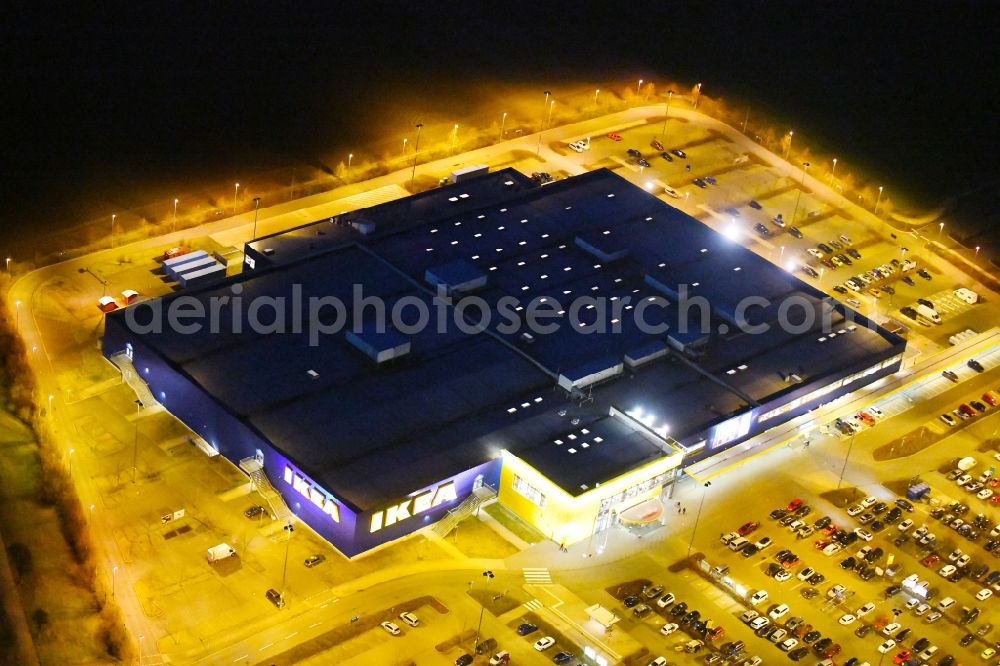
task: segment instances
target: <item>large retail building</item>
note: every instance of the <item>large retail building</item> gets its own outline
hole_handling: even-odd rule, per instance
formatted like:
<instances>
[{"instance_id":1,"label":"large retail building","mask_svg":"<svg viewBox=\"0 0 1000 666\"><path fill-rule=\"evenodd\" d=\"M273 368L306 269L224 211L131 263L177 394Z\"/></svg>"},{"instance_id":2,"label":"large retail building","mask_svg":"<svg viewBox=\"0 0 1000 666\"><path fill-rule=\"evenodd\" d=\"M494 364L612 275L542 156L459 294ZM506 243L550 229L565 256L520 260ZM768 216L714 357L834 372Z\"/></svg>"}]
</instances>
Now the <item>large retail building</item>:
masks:
<instances>
[{"instance_id":1,"label":"large retail building","mask_svg":"<svg viewBox=\"0 0 1000 666\"><path fill-rule=\"evenodd\" d=\"M190 289L107 315L105 355L127 354L156 399L225 457L267 480L294 514L350 557L440 520L468 499L492 489L502 504L557 542L572 543L610 528L629 510L657 498L681 468L898 370L905 343L778 267L605 169L540 187L514 170L509 169L248 242L243 273L208 287ZM157 316L175 305L218 315L203 326L157 327ZM544 303L554 332L503 325ZM404 322L382 326L376 301L404 315ZM422 304L432 317L425 325L415 320ZM336 299L344 308L311 306ZM819 316L814 324L802 321L806 311Z\"/></svg>"}]
</instances>

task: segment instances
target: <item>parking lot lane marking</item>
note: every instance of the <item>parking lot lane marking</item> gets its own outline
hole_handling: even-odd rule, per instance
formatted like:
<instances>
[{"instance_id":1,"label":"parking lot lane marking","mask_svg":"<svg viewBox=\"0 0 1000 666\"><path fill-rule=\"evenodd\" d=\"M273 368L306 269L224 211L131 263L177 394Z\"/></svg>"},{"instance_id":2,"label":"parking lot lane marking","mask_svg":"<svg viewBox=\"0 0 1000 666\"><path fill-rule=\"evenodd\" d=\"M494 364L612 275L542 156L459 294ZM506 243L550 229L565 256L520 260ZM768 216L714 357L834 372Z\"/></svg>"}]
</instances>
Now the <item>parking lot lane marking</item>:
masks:
<instances>
[{"instance_id":1,"label":"parking lot lane marking","mask_svg":"<svg viewBox=\"0 0 1000 666\"><path fill-rule=\"evenodd\" d=\"M315 622L309 626L309 628L313 628L318 626L322 624L322 622Z\"/></svg>"},{"instance_id":2,"label":"parking lot lane marking","mask_svg":"<svg viewBox=\"0 0 1000 666\"><path fill-rule=\"evenodd\" d=\"M273 642L265 645L260 648L259 647L259 651L263 651L273 646Z\"/></svg>"},{"instance_id":3,"label":"parking lot lane marking","mask_svg":"<svg viewBox=\"0 0 1000 666\"><path fill-rule=\"evenodd\" d=\"M233 660L233 663L237 663L249 658L249 654L245 654Z\"/></svg>"},{"instance_id":4,"label":"parking lot lane marking","mask_svg":"<svg viewBox=\"0 0 1000 666\"><path fill-rule=\"evenodd\" d=\"M285 637L286 641L287 640L297 635L298 635L299 632L294 632Z\"/></svg>"}]
</instances>

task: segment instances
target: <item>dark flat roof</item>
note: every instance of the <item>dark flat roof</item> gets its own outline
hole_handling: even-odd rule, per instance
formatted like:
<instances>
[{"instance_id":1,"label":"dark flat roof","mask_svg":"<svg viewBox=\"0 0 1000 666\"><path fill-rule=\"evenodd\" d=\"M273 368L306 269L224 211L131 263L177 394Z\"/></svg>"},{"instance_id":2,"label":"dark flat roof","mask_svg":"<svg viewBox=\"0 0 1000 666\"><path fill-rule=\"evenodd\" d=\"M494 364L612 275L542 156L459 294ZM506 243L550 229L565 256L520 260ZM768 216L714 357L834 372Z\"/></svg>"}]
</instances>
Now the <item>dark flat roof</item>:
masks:
<instances>
[{"instance_id":1,"label":"dark flat roof","mask_svg":"<svg viewBox=\"0 0 1000 666\"><path fill-rule=\"evenodd\" d=\"M333 493L366 511L510 450L574 495L666 454L662 447L609 413L610 407L653 409L669 423L671 436L679 440L791 389L789 374L811 382L900 345L895 337L859 326L831 337L812 330L794 333L775 328L763 336L726 332L740 298L753 295L774 298L795 297L823 312L833 307L824 294L607 170L598 170L540 188L510 169L482 178L350 214L350 219L375 225L368 237L326 220L255 242L276 248L279 265L238 276L216 286L180 292L204 301L241 287L244 304L254 297L336 296L349 306L355 284L391 305L405 298L430 303L434 292L424 279L428 268L462 266L461 275L486 274L488 284L474 293L493 310L504 300L523 314L533 298L551 304L560 328L526 343L517 332L504 331L494 316L485 334L427 328L411 335L393 332L383 346L410 342L410 352L380 366L352 345L343 332L320 337L318 346L310 346L306 331L295 333L289 319L284 334L253 334L244 315L240 334L228 328L230 308L223 307L223 329L214 333L144 335L147 344L189 375L237 417L247 422ZM634 310L659 298L664 303L646 310L647 324L668 324L674 341L708 340L701 352L683 358L675 352L587 390L591 402L572 402L556 382L561 373L575 380L621 364L625 355L662 350L668 334L649 332L637 323ZM710 331L679 334L678 282L711 302ZM617 319L581 308L585 329L576 332L557 311L583 296L604 297L621 308ZM753 321L774 324L777 307L755 310ZM589 445L569 454L570 434ZM602 323L615 333L590 333ZM364 335L375 335L365 315ZM834 310L832 317L839 327L843 315ZM320 236L328 227L341 231Z\"/></svg>"}]
</instances>

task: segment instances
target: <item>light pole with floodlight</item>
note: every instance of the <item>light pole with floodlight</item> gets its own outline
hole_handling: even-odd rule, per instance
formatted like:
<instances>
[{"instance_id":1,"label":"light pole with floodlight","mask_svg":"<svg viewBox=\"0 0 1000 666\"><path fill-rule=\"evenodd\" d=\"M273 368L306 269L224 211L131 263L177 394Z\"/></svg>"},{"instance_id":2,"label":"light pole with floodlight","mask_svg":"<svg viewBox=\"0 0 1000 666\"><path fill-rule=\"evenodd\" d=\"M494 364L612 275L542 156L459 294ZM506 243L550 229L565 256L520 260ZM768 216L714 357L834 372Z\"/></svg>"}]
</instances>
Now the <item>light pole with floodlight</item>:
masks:
<instances>
[{"instance_id":1,"label":"light pole with floodlight","mask_svg":"<svg viewBox=\"0 0 1000 666\"><path fill-rule=\"evenodd\" d=\"M795 218L804 186L804 182L810 163L804 161L803 166L803 174L799 190L796 199L796 201L790 221L789 226L795 226Z\"/></svg>"},{"instance_id":2,"label":"light pole with floodlight","mask_svg":"<svg viewBox=\"0 0 1000 666\"><path fill-rule=\"evenodd\" d=\"M665 116L661 133L661 144L665 139L665 133L669 111L669 105L672 98L673 92L672 90L669 90L667 100L665 104Z\"/></svg>"},{"instance_id":3,"label":"light pole with floodlight","mask_svg":"<svg viewBox=\"0 0 1000 666\"><path fill-rule=\"evenodd\" d=\"M877 216L879 203L883 193L883 185L878 187L879 193L873 210L873 214Z\"/></svg>"},{"instance_id":4,"label":"light pole with floodlight","mask_svg":"<svg viewBox=\"0 0 1000 666\"><path fill-rule=\"evenodd\" d=\"M417 164L420 136L423 125L422 123L417 123L415 127L417 132L416 134L414 154L411 176L410 186L412 190L415 177L415 171ZM457 131L457 125L455 127Z\"/></svg>"},{"instance_id":5,"label":"light pole with floodlight","mask_svg":"<svg viewBox=\"0 0 1000 666\"><path fill-rule=\"evenodd\" d=\"M788 134L788 142L785 153L784 158L786 161L789 156L793 138L794 134L794 130L790 130Z\"/></svg>"},{"instance_id":6,"label":"light pole with floodlight","mask_svg":"<svg viewBox=\"0 0 1000 666\"><path fill-rule=\"evenodd\" d=\"M484 597L481 606L481 610L475 639L474 648L477 648L479 644L481 628L485 609L486 599L488 597ZM487 570L482 573L483 577L487 579L487 583L494 578L494 574L491 570ZM486 590L484 586L484 593Z\"/></svg>"},{"instance_id":7,"label":"light pole with floodlight","mask_svg":"<svg viewBox=\"0 0 1000 666\"><path fill-rule=\"evenodd\" d=\"M111 246L113 249L114 245L115 222L117 214L112 214L111 225Z\"/></svg>"},{"instance_id":8,"label":"light pole with floodlight","mask_svg":"<svg viewBox=\"0 0 1000 666\"><path fill-rule=\"evenodd\" d=\"M598 105L598 97L600 90L601 89L597 88L599 89L595 89L594 101L595 107Z\"/></svg>"},{"instance_id":9,"label":"light pole with floodlight","mask_svg":"<svg viewBox=\"0 0 1000 666\"><path fill-rule=\"evenodd\" d=\"M687 556L690 557L701 514L707 494L707 488L713 484L709 481L703 483L703 493L694 525L692 531L691 539L688 546Z\"/></svg>"},{"instance_id":10,"label":"light pole with floodlight","mask_svg":"<svg viewBox=\"0 0 1000 666\"><path fill-rule=\"evenodd\" d=\"M258 214L260 203L260 197L254 197L253 201L255 205L254 214L254 218L252 238L251 240L256 239L257 235L256 232L257 228Z\"/></svg>"},{"instance_id":11,"label":"light pole with floodlight","mask_svg":"<svg viewBox=\"0 0 1000 666\"><path fill-rule=\"evenodd\" d=\"M544 129L544 122L546 110L548 109L548 103L551 92L547 90L544 93L545 98L543 106L543 112L541 120L539 132L536 149L536 158L540 153L540 148L542 136L542 133Z\"/></svg>"},{"instance_id":12,"label":"light pole with floodlight","mask_svg":"<svg viewBox=\"0 0 1000 666\"><path fill-rule=\"evenodd\" d=\"M171 232L174 232L176 227L177 211L179 201L176 197L173 201L173 214Z\"/></svg>"},{"instance_id":13,"label":"light pole with floodlight","mask_svg":"<svg viewBox=\"0 0 1000 666\"><path fill-rule=\"evenodd\" d=\"M507 116L507 112L502 113L502 119L500 131L500 137L499 135L500 140L503 140L504 136L505 124Z\"/></svg>"},{"instance_id":14,"label":"light pole with floodlight","mask_svg":"<svg viewBox=\"0 0 1000 666\"><path fill-rule=\"evenodd\" d=\"M240 187L240 183L235 183L234 196L234 215L237 211L238 207L238 192Z\"/></svg>"}]
</instances>

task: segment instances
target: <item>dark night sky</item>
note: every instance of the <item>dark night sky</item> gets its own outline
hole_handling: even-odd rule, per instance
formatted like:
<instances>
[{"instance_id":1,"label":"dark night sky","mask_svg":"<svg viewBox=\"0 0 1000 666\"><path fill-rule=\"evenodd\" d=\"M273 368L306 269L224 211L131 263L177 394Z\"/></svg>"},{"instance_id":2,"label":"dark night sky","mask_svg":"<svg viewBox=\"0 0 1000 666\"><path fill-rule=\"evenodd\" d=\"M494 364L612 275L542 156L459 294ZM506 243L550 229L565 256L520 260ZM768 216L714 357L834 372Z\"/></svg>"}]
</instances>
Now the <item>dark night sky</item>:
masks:
<instances>
[{"instance_id":1,"label":"dark night sky","mask_svg":"<svg viewBox=\"0 0 1000 666\"><path fill-rule=\"evenodd\" d=\"M766 107L851 160L869 165L891 182L935 201L999 173L997 115L1000 103L995 2L602 2L437 2L133 3L119 5L80 3L77 9L28 5L8 12L0 32L0 67L4 68L2 114L4 153L0 237L14 229L65 224L79 216L74 200L107 201L108 210L132 203L128 192L158 184L164 187L195 177L223 178L265 164L276 154L300 159L335 146L385 84L406 83L426 95L486 78L559 82L563 78L599 81L658 72L684 82L705 81L707 93Z\"/></svg>"}]
</instances>

